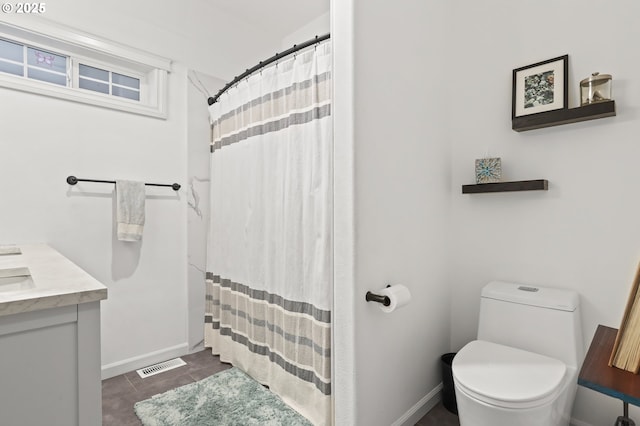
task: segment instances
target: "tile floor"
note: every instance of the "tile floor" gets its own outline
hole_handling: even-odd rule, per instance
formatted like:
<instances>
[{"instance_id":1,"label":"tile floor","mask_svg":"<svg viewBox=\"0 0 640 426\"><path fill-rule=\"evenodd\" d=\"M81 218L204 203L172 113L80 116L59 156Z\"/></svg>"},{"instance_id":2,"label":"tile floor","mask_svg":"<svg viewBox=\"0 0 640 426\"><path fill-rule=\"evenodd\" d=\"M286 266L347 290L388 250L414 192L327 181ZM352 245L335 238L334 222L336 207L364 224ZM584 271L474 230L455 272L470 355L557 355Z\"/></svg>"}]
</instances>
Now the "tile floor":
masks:
<instances>
[{"instance_id":1,"label":"tile floor","mask_svg":"<svg viewBox=\"0 0 640 426\"><path fill-rule=\"evenodd\" d=\"M231 365L220 362L218 357L212 356L210 350L205 350L181 357L188 365L163 372L143 379L134 371L102 381L103 426L139 426L142 425L133 409L135 402L147 399L154 395L200 380L231 367Z\"/></svg>"},{"instance_id":2,"label":"tile floor","mask_svg":"<svg viewBox=\"0 0 640 426\"><path fill-rule=\"evenodd\" d=\"M428 413L424 417L418 421L415 426L459 426L458 416L448 411L440 402Z\"/></svg>"},{"instance_id":3,"label":"tile floor","mask_svg":"<svg viewBox=\"0 0 640 426\"><path fill-rule=\"evenodd\" d=\"M200 380L231 367L229 364L221 363L218 357L212 356L210 350L205 350L181 357L188 365L180 367L143 379L134 371L102 381L103 426L142 426L133 409L135 402L147 399L156 394ZM415 426L459 426L458 417L445 409L443 405L440 403L426 415Z\"/></svg>"}]
</instances>

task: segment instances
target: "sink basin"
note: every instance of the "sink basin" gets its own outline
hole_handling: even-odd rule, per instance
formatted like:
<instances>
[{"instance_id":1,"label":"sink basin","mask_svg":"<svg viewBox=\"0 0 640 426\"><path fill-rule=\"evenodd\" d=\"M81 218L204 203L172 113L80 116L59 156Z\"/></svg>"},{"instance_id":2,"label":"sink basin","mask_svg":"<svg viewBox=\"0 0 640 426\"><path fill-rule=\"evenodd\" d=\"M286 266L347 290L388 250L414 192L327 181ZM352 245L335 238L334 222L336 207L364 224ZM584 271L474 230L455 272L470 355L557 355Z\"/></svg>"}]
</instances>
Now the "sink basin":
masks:
<instances>
[{"instance_id":1,"label":"sink basin","mask_svg":"<svg viewBox=\"0 0 640 426\"><path fill-rule=\"evenodd\" d=\"M11 291L20 291L34 288L35 286L29 271L27 267L17 267L13 268L8 268L0 269L0 293Z\"/></svg>"}]
</instances>

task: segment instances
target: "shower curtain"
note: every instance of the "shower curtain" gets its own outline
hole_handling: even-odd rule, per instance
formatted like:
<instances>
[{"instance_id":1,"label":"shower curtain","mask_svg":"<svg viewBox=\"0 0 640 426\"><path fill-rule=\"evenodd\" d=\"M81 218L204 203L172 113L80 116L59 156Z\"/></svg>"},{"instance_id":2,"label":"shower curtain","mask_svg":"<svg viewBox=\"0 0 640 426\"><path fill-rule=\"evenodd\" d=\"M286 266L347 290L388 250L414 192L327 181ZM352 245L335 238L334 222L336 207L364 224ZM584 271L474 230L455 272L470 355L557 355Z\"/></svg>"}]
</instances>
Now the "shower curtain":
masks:
<instances>
[{"instance_id":1,"label":"shower curtain","mask_svg":"<svg viewBox=\"0 0 640 426\"><path fill-rule=\"evenodd\" d=\"M224 94L210 109L212 127L210 221L207 258L205 344L224 361L232 363L269 388L316 425L331 424L331 318L333 266L332 177L331 60L330 43L324 43L287 59L244 80Z\"/></svg>"}]
</instances>

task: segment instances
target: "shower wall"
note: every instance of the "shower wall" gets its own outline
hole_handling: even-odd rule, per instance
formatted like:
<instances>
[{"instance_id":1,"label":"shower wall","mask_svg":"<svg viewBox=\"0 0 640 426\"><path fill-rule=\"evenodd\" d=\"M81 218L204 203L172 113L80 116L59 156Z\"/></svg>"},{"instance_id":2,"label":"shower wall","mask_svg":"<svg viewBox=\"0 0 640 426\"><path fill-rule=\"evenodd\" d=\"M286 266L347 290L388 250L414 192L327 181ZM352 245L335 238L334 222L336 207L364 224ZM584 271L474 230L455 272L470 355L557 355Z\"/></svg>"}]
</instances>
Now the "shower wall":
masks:
<instances>
[{"instance_id":1,"label":"shower wall","mask_svg":"<svg viewBox=\"0 0 640 426\"><path fill-rule=\"evenodd\" d=\"M189 75L189 82L187 90L187 178L188 186L186 195L188 208L187 215L187 246L188 268L187 272L188 338L189 351L192 352L203 348L203 320L205 312L205 293L206 249L209 218L209 199L210 127L208 110L203 107L208 99L205 92L215 93L225 85L224 81L201 72L190 70Z\"/></svg>"}]
</instances>

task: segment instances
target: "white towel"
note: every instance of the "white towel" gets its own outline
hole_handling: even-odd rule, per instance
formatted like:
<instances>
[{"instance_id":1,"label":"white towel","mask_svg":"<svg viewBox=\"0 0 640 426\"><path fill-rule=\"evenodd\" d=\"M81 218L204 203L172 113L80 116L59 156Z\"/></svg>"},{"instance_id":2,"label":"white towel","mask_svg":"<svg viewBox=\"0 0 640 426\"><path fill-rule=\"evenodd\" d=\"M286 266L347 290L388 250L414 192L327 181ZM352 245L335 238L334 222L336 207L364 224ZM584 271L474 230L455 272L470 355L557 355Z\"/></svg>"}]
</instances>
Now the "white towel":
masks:
<instances>
[{"instance_id":1,"label":"white towel","mask_svg":"<svg viewBox=\"0 0 640 426\"><path fill-rule=\"evenodd\" d=\"M123 241L141 241L142 235L145 219L145 184L141 182L122 180L116 180L116 197L117 204L116 208L117 236L118 240Z\"/></svg>"}]
</instances>

